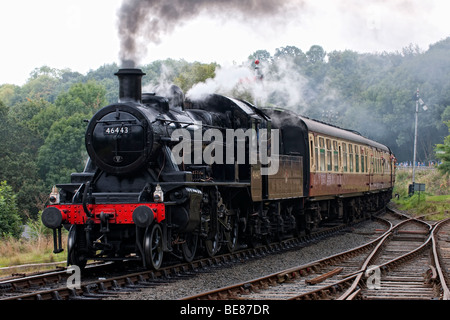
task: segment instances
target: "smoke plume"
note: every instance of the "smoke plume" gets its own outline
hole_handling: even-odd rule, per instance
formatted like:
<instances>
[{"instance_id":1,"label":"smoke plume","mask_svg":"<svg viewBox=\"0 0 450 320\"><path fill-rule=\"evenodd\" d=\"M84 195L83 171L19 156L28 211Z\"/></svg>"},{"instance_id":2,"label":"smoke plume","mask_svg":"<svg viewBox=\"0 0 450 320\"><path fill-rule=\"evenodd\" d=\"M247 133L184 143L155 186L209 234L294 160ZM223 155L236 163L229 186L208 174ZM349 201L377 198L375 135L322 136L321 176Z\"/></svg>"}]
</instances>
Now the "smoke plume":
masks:
<instances>
[{"instance_id":1,"label":"smoke plume","mask_svg":"<svg viewBox=\"0 0 450 320\"><path fill-rule=\"evenodd\" d=\"M202 14L206 14L223 20L231 18L238 19L244 22L254 23L262 19L280 18L298 11L304 0L283 0L277 1L267 0L152 0L124 0L118 12L118 25L120 41L120 51L119 56L123 67L135 67L146 54L146 45L150 43L158 44L163 36L171 33L174 29L195 18Z\"/></svg>"},{"instance_id":2,"label":"smoke plume","mask_svg":"<svg viewBox=\"0 0 450 320\"><path fill-rule=\"evenodd\" d=\"M287 57L279 59L272 64L261 64L258 73L247 65L234 65L218 67L215 72L215 77L196 84L186 93L186 97L192 100L200 100L207 95L215 93L240 98L251 101L258 106L267 106L273 104L281 105L293 110L305 112L306 108L310 108L309 96L313 90L310 86L307 78L302 75L301 71L295 64L292 58Z\"/></svg>"}]
</instances>

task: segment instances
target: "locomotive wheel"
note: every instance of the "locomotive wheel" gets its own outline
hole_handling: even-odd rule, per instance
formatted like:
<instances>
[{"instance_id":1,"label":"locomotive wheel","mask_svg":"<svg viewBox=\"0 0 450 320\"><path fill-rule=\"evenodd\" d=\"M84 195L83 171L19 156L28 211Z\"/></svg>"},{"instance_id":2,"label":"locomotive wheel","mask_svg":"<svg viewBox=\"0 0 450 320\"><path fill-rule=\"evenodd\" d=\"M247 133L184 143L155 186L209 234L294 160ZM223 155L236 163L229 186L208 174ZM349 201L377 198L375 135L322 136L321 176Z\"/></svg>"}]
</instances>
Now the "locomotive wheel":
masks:
<instances>
[{"instance_id":1,"label":"locomotive wheel","mask_svg":"<svg viewBox=\"0 0 450 320\"><path fill-rule=\"evenodd\" d=\"M163 234L160 225L155 223L147 229L144 238L144 258L147 266L150 266L155 269L159 269L161 267L163 259Z\"/></svg>"},{"instance_id":2,"label":"locomotive wheel","mask_svg":"<svg viewBox=\"0 0 450 320\"><path fill-rule=\"evenodd\" d=\"M221 247L220 238L219 234L217 233L216 232L213 239L209 239L205 240L205 245L206 251L209 257L212 257L216 255L219 251Z\"/></svg>"},{"instance_id":3,"label":"locomotive wheel","mask_svg":"<svg viewBox=\"0 0 450 320\"><path fill-rule=\"evenodd\" d=\"M190 262L194 259L196 252L198 244L198 236L199 235L190 233L185 236L185 242L181 245L183 257L186 262Z\"/></svg>"},{"instance_id":4,"label":"locomotive wheel","mask_svg":"<svg viewBox=\"0 0 450 320\"><path fill-rule=\"evenodd\" d=\"M209 202L206 210L207 214L204 220L204 232L208 235L204 242L206 252L209 257L213 257L218 253L221 247L222 232L219 226L218 217L218 192L217 188L213 188L208 191L209 195Z\"/></svg>"},{"instance_id":5,"label":"locomotive wheel","mask_svg":"<svg viewBox=\"0 0 450 320\"><path fill-rule=\"evenodd\" d=\"M224 228L224 236L227 243L227 247L229 252L232 253L237 248L238 242L238 236L239 218L238 214L235 214L227 216L227 227L226 231Z\"/></svg>"},{"instance_id":6,"label":"locomotive wheel","mask_svg":"<svg viewBox=\"0 0 450 320\"><path fill-rule=\"evenodd\" d=\"M67 264L70 265L75 265L79 267L80 269L84 269L86 265L87 261L87 260L84 254L80 252L79 247L79 245L77 241L77 229L76 225L72 225L69 231L67 243L68 251Z\"/></svg>"}]
</instances>

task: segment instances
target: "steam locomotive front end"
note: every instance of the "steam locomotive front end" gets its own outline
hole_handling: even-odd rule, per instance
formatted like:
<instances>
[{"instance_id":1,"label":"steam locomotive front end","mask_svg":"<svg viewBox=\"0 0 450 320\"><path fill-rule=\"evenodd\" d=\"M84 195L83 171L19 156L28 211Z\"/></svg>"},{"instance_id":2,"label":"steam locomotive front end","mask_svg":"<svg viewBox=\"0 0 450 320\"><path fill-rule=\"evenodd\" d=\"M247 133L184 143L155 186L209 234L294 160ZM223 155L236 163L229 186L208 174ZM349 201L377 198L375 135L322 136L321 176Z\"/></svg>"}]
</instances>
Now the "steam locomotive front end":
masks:
<instances>
[{"instance_id":1,"label":"steam locomotive front end","mask_svg":"<svg viewBox=\"0 0 450 320\"><path fill-rule=\"evenodd\" d=\"M144 110L140 108L141 90L141 77L145 74L138 69L122 69L115 74L119 77L120 87L119 103L105 107L95 114L87 126L85 141L88 154L97 167L109 173L116 174L125 174L136 170L142 167L148 160L153 144L153 134L151 124Z\"/></svg>"},{"instance_id":2,"label":"steam locomotive front end","mask_svg":"<svg viewBox=\"0 0 450 320\"><path fill-rule=\"evenodd\" d=\"M61 190L51 197L50 204L43 212L42 219L44 225L54 230L55 252L61 252L61 227L65 226L69 230L68 247L68 260L70 264L84 265L88 259L122 259L134 253L139 258L155 256L151 251L153 238L162 236L162 230L159 224L166 219L166 208L163 202L164 194L159 185L155 173L158 169L157 163L160 150L156 151L158 144L155 140L152 122L158 112L142 104L141 77L145 74L139 69L121 69L116 74L119 78L120 87L119 102L105 107L98 111L89 122L85 136L85 143L89 158L84 172L72 174L71 183L57 185ZM156 260L149 258L147 263L158 269L162 258L158 258L159 251ZM155 160L153 167L149 164L153 156ZM154 226L158 226L156 233L152 231Z\"/></svg>"}]
</instances>

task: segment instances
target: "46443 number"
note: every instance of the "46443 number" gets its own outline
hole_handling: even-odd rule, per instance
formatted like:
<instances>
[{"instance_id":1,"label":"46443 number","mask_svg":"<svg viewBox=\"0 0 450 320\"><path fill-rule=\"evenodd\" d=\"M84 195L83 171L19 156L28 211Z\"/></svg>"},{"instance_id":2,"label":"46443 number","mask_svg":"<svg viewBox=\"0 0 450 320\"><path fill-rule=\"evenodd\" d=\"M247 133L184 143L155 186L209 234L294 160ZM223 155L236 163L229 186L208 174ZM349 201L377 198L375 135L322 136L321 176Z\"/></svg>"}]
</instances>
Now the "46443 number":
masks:
<instances>
[{"instance_id":1,"label":"46443 number","mask_svg":"<svg viewBox=\"0 0 450 320\"><path fill-rule=\"evenodd\" d=\"M107 127L104 132L106 134L127 134L131 131L129 127L125 126L122 126L118 127Z\"/></svg>"}]
</instances>

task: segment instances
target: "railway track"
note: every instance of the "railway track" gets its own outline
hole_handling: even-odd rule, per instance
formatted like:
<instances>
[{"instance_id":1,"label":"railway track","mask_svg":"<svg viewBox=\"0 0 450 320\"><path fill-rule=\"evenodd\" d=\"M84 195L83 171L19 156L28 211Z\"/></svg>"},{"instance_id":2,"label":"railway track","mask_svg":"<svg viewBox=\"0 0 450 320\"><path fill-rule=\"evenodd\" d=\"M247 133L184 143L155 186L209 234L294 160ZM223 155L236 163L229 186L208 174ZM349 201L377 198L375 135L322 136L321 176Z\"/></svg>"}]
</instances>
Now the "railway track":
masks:
<instances>
[{"instance_id":1,"label":"railway track","mask_svg":"<svg viewBox=\"0 0 450 320\"><path fill-rule=\"evenodd\" d=\"M253 299L257 300L272 299L277 299L288 300L299 295L300 292L308 292L309 296L304 295L306 299L317 299L326 295L345 290L350 284L350 280L355 277L354 275L339 281L331 280L335 275L354 274L359 270L359 261L366 256L369 251L374 248L384 235L392 230L393 226L388 220L381 220L388 226L387 231L372 241L362 246L304 265L268 275L260 278L192 296L184 298L184 300L213 300L236 299ZM320 284L322 290L317 290L317 284ZM332 285L328 286L331 281Z\"/></svg>"},{"instance_id":2,"label":"railway track","mask_svg":"<svg viewBox=\"0 0 450 320\"><path fill-rule=\"evenodd\" d=\"M397 252L398 257L393 257L380 259L381 264L376 267L381 271L379 275L380 282L375 285L365 285L360 282L360 287L345 298L354 299L377 300L446 300L450 299L450 292L448 288L448 279L450 260L448 254L449 242L448 235L450 231L450 218L439 222L430 227L430 231L426 236L421 238L419 230L413 230L397 240L397 245L403 242L404 246L392 247L391 250ZM417 248L411 248L411 242L417 244ZM408 246L406 241L409 241Z\"/></svg>"},{"instance_id":3,"label":"railway track","mask_svg":"<svg viewBox=\"0 0 450 320\"><path fill-rule=\"evenodd\" d=\"M264 299L297 300L305 299L309 300L330 299L342 300L361 299L449 299L449 292L446 284L450 263L450 224L448 220L435 225L416 219L403 220L395 218L387 230L379 230L380 234L377 238L365 245L343 253L305 265L271 274L254 280L187 297L183 300L224 300L228 299L241 300Z\"/></svg>"},{"instance_id":4,"label":"railway track","mask_svg":"<svg viewBox=\"0 0 450 320\"><path fill-rule=\"evenodd\" d=\"M112 296L116 296L149 287L154 287L172 281L195 275L196 273L208 271L212 268L219 267L261 257L266 255L294 249L305 245L311 241L316 241L324 237L330 236L347 229L347 225L337 225L317 231L313 234L293 239L289 239L269 245L245 249L232 253L220 255L210 258L196 260L190 263L185 263L167 266L158 270L142 270L133 266L134 272L123 272L119 275L113 277L99 278L98 274L110 274L111 272L104 270L105 266L96 266L96 280L84 281L77 286L68 286L68 278L73 274L65 269L23 277L16 279L0 280L0 300L51 300L88 299L101 299ZM108 267L113 268L114 264L109 263ZM88 273L92 272L88 268Z\"/></svg>"},{"instance_id":5,"label":"railway track","mask_svg":"<svg viewBox=\"0 0 450 320\"><path fill-rule=\"evenodd\" d=\"M365 273L369 266L377 265L381 275L382 287L403 277L403 284L411 285L412 280L408 282L406 274L413 272L419 275L416 279L417 287L423 278L418 274L424 270L427 276L425 286L428 295L435 297L446 298L446 286L440 287L439 268L430 263L426 263L431 256L422 258L421 269L414 271L407 269L407 263L401 263L406 269L399 271L390 262L395 257L421 247L426 237L436 242L436 250L442 258L436 263L450 266L450 223L442 223L435 240L430 235L431 225L412 219L406 220L405 215L387 214L389 221L384 220L386 227L376 230L377 237L367 244L339 255L332 256L312 263L273 274L257 281L244 283L201 295L186 297L185 300L200 299L280 299L286 300L299 299L380 299L382 291L375 289L371 291L367 284L371 274ZM78 288L68 288L66 279L71 275L65 270L54 271L50 274L34 275L30 278L14 279L0 282L0 300L98 299L125 294L147 288L159 286L204 272L209 272L215 268L230 265L269 254L297 248L312 240L316 240L346 229L342 226L338 226L301 239L290 239L273 245L239 251L232 254L220 255L213 258L197 260L191 263L168 266L157 271L140 270L133 273L125 272L117 276L105 278L98 278L82 283ZM391 292L383 298L394 298L392 286ZM362 260L372 255L371 260L364 264ZM441 278L445 279L448 268L442 272ZM103 273L102 267L98 267L99 271L94 273L99 274ZM266 288L272 288L276 292L269 293ZM383 254L373 252L377 247ZM425 244L423 248L431 248L430 244Z\"/></svg>"},{"instance_id":6,"label":"railway track","mask_svg":"<svg viewBox=\"0 0 450 320\"><path fill-rule=\"evenodd\" d=\"M398 225L399 227L381 241L378 250L365 262L363 270L354 281L351 288L337 299L352 299L361 298L367 300L374 299L381 300L410 299L432 300L436 295L431 282L425 281L424 277L429 267L430 253L429 248L430 240L430 234L432 226L422 221L413 219Z\"/></svg>"}]
</instances>

